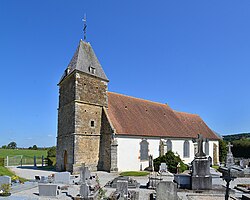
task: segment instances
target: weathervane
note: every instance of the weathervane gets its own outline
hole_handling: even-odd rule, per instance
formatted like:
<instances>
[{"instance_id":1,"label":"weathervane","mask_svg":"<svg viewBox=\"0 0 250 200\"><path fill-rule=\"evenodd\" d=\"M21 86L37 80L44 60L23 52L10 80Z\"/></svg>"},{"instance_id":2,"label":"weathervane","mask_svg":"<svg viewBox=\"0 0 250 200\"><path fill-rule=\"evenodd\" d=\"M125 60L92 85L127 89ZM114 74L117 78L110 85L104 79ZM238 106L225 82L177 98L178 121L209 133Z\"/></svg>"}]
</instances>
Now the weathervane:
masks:
<instances>
[{"instance_id":1,"label":"weathervane","mask_svg":"<svg viewBox=\"0 0 250 200\"><path fill-rule=\"evenodd\" d=\"M83 32L84 30L84 41L86 41L86 31L87 27L86 20L86 14L84 14L84 18L82 20L84 23Z\"/></svg>"}]
</instances>

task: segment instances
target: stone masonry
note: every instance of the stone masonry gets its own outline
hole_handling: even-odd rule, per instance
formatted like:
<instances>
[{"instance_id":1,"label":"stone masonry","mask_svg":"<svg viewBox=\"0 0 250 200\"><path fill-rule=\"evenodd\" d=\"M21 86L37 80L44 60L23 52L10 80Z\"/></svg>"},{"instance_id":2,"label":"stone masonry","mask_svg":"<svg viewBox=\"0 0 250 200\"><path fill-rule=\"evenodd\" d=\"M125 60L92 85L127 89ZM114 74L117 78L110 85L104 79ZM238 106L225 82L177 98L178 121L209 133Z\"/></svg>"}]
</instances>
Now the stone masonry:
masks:
<instances>
[{"instance_id":1,"label":"stone masonry","mask_svg":"<svg viewBox=\"0 0 250 200\"><path fill-rule=\"evenodd\" d=\"M65 71L65 73L59 84L59 92L58 125L57 150L57 171L64 171L77 172L83 162L91 170L95 170L100 169L108 171L110 170L111 162L110 156L112 129L109 124L106 116L104 110L107 106L107 85L108 81L89 43L80 41L78 48L68 67Z\"/></svg>"}]
</instances>

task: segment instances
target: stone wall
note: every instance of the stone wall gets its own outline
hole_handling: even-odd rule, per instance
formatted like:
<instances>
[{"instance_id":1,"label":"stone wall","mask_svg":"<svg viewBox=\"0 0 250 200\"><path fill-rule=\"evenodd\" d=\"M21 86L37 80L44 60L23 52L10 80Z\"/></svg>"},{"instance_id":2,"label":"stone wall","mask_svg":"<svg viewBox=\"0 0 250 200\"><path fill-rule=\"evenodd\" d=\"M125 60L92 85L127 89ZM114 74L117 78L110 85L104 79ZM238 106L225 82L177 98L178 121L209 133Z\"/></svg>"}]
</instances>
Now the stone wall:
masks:
<instances>
[{"instance_id":1,"label":"stone wall","mask_svg":"<svg viewBox=\"0 0 250 200\"><path fill-rule=\"evenodd\" d=\"M74 73L70 75L67 78L61 82L59 86L59 108L75 100L75 75Z\"/></svg>"},{"instance_id":2,"label":"stone wall","mask_svg":"<svg viewBox=\"0 0 250 200\"><path fill-rule=\"evenodd\" d=\"M57 145L56 166L56 170L59 171L71 171L73 170L74 156L73 158L74 153L74 149L73 151L74 145L74 135L72 134L70 135L62 136L58 136L57 139ZM68 157L65 159L67 159L66 166L65 163L64 156ZM66 156L65 154L66 151Z\"/></svg>"},{"instance_id":3,"label":"stone wall","mask_svg":"<svg viewBox=\"0 0 250 200\"><path fill-rule=\"evenodd\" d=\"M103 106L107 107L107 82L95 77L79 72L77 72L76 75L76 95L75 99L79 101L82 101L86 103Z\"/></svg>"},{"instance_id":4,"label":"stone wall","mask_svg":"<svg viewBox=\"0 0 250 200\"><path fill-rule=\"evenodd\" d=\"M75 135L75 142L74 155L75 161L74 165L79 166L82 164L80 163L85 163L85 166L90 167L88 168L92 171L96 171L99 159L99 152L100 136L98 135L84 135L78 134L80 135Z\"/></svg>"},{"instance_id":5,"label":"stone wall","mask_svg":"<svg viewBox=\"0 0 250 200\"><path fill-rule=\"evenodd\" d=\"M99 170L110 171L111 165L111 144L113 131L111 126L106 115L105 109L104 107L102 114L101 132L100 145L99 159L100 158L98 165L98 168Z\"/></svg>"},{"instance_id":6,"label":"stone wall","mask_svg":"<svg viewBox=\"0 0 250 200\"><path fill-rule=\"evenodd\" d=\"M102 107L88 104L80 102L75 102L75 132L76 134L95 135L100 135L101 123Z\"/></svg>"},{"instance_id":7,"label":"stone wall","mask_svg":"<svg viewBox=\"0 0 250 200\"><path fill-rule=\"evenodd\" d=\"M60 83L59 93L60 93L59 97L58 120L57 146L56 167L57 171L72 171L72 166L74 162L73 150L74 146L74 135L73 135L75 131L75 106L74 102L75 94L75 83L74 85L75 80L74 73Z\"/></svg>"},{"instance_id":8,"label":"stone wall","mask_svg":"<svg viewBox=\"0 0 250 200\"><path fill-rule=\"evenodd\" d=\"M83 163L91 169L89 170L97 170L97 166L99 162L99 150L103 107L107 107L107 82L93 76L77 71L75 71L64 79L60 84L59 93L58 125L57 154L57 170L61 171L65 169L69 171L73 172ZM67 152L67 163L65 166L65 152ZM103 138L106 140L111 141L107 138ZM106 162L104 166L108 166Z\"/></svg>"}]
</instances>

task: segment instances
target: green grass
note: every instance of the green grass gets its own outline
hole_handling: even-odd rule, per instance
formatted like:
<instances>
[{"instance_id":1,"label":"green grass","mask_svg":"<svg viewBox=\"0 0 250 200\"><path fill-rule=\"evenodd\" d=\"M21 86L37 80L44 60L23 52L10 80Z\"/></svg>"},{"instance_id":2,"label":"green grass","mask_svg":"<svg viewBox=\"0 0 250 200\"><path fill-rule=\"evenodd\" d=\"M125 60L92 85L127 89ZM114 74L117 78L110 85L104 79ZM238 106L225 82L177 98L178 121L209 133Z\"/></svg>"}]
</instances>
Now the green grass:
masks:
<instances>
[{"instance_id":1,"label":"green grass","mask_svg":"<svg viewBox=\"0 0 250 200\"><path fill-rule=\"evenodd\" d=\"M219 168L219 166L217 165L213 165L212 168L215 168L213 169L218 170Z\"/></svg>"},{"instance_id":2,"label":"green grass","mask_svg":"<svg viewBox=\"0 0 250 200\"><path fill-rule=\"evenodd\" d=\"M47 150L35 150L19 149L0 149L0 157L6 158L6 156L11 156L22 155L26 157L32 157L36 156L38 157L42 157L42 155L45 157L47 157Z\"/></svg>"},{"instance_id":3,"label":"green grass","mask_svg":"<svg viewBox=\"0 0 250 200\"><path fill-rule=\"evenodd\" d=\"M25 165L29 165L34 163L34 156L36 156L37 160L37 164L41 164L42 160L41 161L42 156L47 157L47 150L36 150L18 149L0 149L0 157L5 158L8 156L9 156L9 165L11 166L20 165L21 163L21 157L22 159L22 164Z\"/></svg>"},{"instance_id":4,"label":"green grass","mask_svg":"<svg viewBox=\"0 0 250 200\"><path fill-rule=\"evenodd\" d=\"M15 173L14 173L7 168L5 167L1 167L0 165L0 176L3 176L4 175L12 177L12 176L16 176ZM19 180L22 182L24 182L28 180L20 177L19 176Z\"/></svg>"},{"instance_id":5,"label":"green grass","mask_svg":"<svg viewBox=\"0 0 250 200\"><path fill-rule=\"evenodd\" d=\"M121 176L145 176L149 174L149 172L143 171L128 171L120 173Z\"/></svg>"}]
</instances>

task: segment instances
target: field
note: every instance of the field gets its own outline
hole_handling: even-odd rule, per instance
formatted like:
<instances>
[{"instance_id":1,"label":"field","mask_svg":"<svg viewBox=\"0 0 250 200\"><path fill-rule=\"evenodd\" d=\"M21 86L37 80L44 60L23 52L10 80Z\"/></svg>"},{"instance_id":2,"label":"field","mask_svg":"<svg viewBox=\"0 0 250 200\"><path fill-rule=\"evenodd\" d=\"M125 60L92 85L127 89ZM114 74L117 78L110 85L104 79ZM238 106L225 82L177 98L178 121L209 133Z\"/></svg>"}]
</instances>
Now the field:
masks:
<instances>
[{"instance_id":1,"label":"field","mask_svg":"<svg viewBox=\"0 0 250 200\"><path fill-rule=\"evenodd\" d=\"M6 160L5 166L6 165L11 166L26 165L30 165L34 164L34 156L36 156L36 160L37 164L41 164L42 162L42 157L43 155L45 159L47 156L47 150L35 150L17 149L0 149L0 157L5 158ZM6 158L8 155L8 163Z\"/></svg>"},{"instance_id":2,"label":"field","mask_svg":"<svg viewBox=\"0 0 250 200\"><path fill-rule=\"evenodd\" d=\"M38 157L42 157L42 155L45 157L47 157L47 150L34 150L18 149L0 149L0 157L5 158L7 157L5 156L14 156L23 155L25 157L32 157L36 156Z\"/></svg>"}]
</instances>

